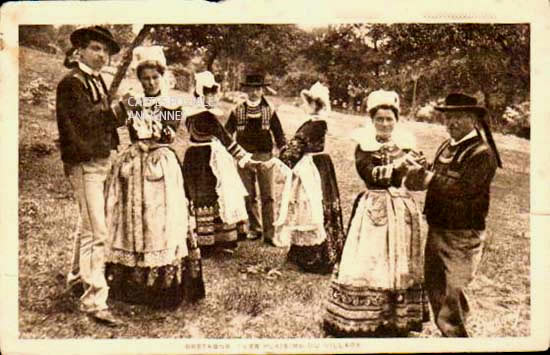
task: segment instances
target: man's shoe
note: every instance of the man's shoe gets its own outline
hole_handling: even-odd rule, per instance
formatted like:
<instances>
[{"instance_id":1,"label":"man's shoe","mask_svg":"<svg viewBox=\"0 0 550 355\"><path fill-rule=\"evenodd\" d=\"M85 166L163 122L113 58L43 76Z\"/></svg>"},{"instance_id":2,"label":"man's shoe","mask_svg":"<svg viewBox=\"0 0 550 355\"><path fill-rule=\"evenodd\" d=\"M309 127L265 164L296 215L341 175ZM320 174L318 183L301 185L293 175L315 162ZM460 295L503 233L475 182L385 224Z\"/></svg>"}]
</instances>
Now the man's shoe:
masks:
<instances>
[{"instance_id":1,"label":"man's shoe","mask_svg":"<svg viewBox=\"0 0 550 355\"><path fill-rule=\"evenodd\" d=\"M115 327L123 325L124 323L113 315L110 310L102 310L100 311L93 312L88 314L93 320L97 322L111 327Z\"/></svg>"},{"instance_id":2,"label":"man's shoe","mask_svg":"<svg viewBox=\"0 0 550 355\"><path fill-rule=\"evenodd\" d=\"M84 284L81 282L76 282L67 286L65 292L69 294L73 297L77 299L79 299L84 293Z\"/></svg>"}]
</instances>

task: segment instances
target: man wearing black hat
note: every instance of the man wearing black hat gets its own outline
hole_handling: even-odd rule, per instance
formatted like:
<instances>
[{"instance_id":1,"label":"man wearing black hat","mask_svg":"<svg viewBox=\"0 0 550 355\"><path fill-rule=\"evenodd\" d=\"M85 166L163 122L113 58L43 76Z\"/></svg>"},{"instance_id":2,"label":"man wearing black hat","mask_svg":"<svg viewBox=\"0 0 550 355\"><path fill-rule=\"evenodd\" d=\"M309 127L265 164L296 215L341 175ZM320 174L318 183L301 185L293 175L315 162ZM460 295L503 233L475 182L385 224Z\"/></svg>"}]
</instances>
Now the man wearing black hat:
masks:
<instances>
[{"instance_id":1,"label":"man wearing black hat","mask_svg":"<svg viewBox=\"0 0 550 355\"><path fill-rule=\"evenodd\" d=\"M473 279L482 254L486 226L485 222L489 208L490 196L490 186L495 174L497 167L501 167L501 161L488 124L485 120L487 112L485 108L478 105L475 98L462 94L450 94L446 99L444 106L439 106L435 109L444 113L446 126L450 136L438 149L429 171L417 165L410 167L405 184L411 190L427 189L426 199L424 212L429 226L428 236L425 249L425 285L434 315L436 324L445 337L469 337L465 325L466 317L470 310L464 290ZM484 130L485 140L480 131L480 127Z\"/></svg>"},{"instance_id":2,"label":"man wearing black hat","mask_svg":"<svg viewBox=\"0 0 550 355\"><path fill-rule=\"evenodd\" d=\"M253 73L246 76L245 82L240 85L248 96L246 101L238 105L231 113L225 127L232 136L236 131L236 140L247 152L252 153L252 159L259 161L267 161L272 158L273 140L279 150L287 143L278 117L276 112L263 95L263 88L269 84L265 82L265 75L260 73ZM257 239L263 234L264 243L273 245L274 228L273 224L274 220L272 182L272 168L267 166L260 166L256 169L246 168L238 169L248 193L246 200L246 206L249 218L250 228L249 239ZM258 208L256 197L256 181L258 181L262 206L262 223L260 226Z\"/></svg>"},{"instance_id":3,"label":"man wearing black hat","mask_svg":"<svg viewBox=\"0 0 550 355\"><path fill-rule=\"evenodd\" d=\"M75 50L71 51L78 59L70 66L72 70L61 80L57 87L56 108L61 155L66 175L72 187L80 209L80 218L74 244L72 267L67 279L69 287L74 289L77 284L83 286L83 293L80 299L80 309L97 321L113 326L121 324L108 309L106 302L108 295L108 287L104 274L104 246L107 236L107 226L105 218L105 209L104 191L106 179L111 167L111 151L115 149L120 141L115 128L124 124L126 116L122 101L111 102L106 85L99 72L107 62L109 56L119 52L120 48L109 31L99 26L78 29L71 34L70 39Z\"/></svg>"}]
</instances>

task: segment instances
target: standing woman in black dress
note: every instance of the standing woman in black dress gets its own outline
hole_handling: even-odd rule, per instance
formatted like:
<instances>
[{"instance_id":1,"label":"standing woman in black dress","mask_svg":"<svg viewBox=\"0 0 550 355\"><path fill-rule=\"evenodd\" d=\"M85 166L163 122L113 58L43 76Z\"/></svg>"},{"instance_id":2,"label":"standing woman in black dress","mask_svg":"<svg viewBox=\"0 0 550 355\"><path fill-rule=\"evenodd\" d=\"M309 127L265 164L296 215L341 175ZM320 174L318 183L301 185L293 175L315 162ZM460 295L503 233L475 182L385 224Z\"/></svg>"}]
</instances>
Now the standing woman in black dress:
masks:
<instances>
[{"instance_id":1,"label":"standing woman in black dress","mask_svg":"<svg viewBox=\"0 0 550 355\"><path fill-rule=\"evenodd\" d=\"M339 192L334 167L330 156L324 151L327 123L324 119L330 110L329 89L317 81L309 90L302 90L301 95L306 107L307 113L310 117L297 131L295 135L281 151L280 160L293 171L288 175L283 194L279 219L276 223L277 229L276 244L291 244L287 259L307 272L320 273L330 273L340 256L344 241L344 233Z\"/></svg>"},{"instance_id":2,"label":"standing woman in black dress","mask_svg":"<svg viewBox=\"0 0 550 355\"><path fill-rule=\"evenodd\" d=\"M190 202L189 212L192 217L193 223L192 229L205 256L215 248L227 251L236 248L239 238L245 239L248 229L248 216L245 205L245 199L247 192L238 174L236 161L241 167L254 165L254 161L250 159L251 155L242 149L231 137L218 120L218 116L222 115L221 110L215 108L219 87L212 73L208 71L195 74L195 97L198 105L187 113L186 124L190 137L190 145L185 154L182 165L186 194Z\"/></svg>"}]
</instances>

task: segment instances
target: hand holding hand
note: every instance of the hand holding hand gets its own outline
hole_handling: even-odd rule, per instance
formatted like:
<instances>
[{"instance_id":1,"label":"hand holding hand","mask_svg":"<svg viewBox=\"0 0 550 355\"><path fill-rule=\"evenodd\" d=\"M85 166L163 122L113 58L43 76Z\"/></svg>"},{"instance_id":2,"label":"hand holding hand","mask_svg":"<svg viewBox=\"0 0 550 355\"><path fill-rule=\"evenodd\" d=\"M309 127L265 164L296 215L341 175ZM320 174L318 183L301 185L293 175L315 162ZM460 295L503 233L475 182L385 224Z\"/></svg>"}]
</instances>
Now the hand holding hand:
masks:
<instances>
[{"instance_id":1,"label":"hand holding hand","mask_svg":"<svg viewBox=\"0 0 550 355\"><path fill-rule=\"evenodd\" d=\"M412 151L407 154L410 156L411 160L413 160L417 163L425 168L427 168L427 160L422 151L418 152L414 151Z\"/></svg>"},{"instance_id":2,"label":"hand holding hand","mask_svg":"<svg viewBox=\"0 0 550 355\"><path fill-rule=\"evenodd\" d=\"M261 166L263 162L252 159L249 159L245 164L245 168L253 170L254 169L256 169Z\"/></svg>"},{"instance_id":3,"label":"hand holding hand","mask_svg":"<svg viewBox=\"0 0 550 355\"><path fill-rule=\"evenodd\" d=\"M408 153L404 158L406 166L406 169L407 173L414 170L417 170L425 168L427 164L426 161L425 157L422 155Z\"/></svg>"},{"instance_id":4,"label":"hand holding hand","mask_svg":"<svg viewBox=\"0 0 550 355\"><path fill-rule=\"evenodd\" d=\"M393 169L398 170L396 171L406 172L408 168L409 164L407 161L407 157L406 155L396 159L392 162Z\"/></svg>"},{"instance_id":5,"label":"hand holding hand","mask_svg":"<svg viewBox=\"0 0 550 355\"><path fill-rule=\"evenodd\" d=\"M261 169L262 168L268 170L273 168L275 165L275 160L273 159L271 159L266 161L260 162Z\"/></svg>"},{"instance_id":6,"label":"hand holding hand","mask_svg":"<svg viewBox=\"0 0 550 355\"><path fill-rule=\"evenodd\" d=\"M168 127L164 127L162 130L162 133L163 141L165 141L169 143L173 141L174 137L174 131Z\"/></svg>"}]
</instances>

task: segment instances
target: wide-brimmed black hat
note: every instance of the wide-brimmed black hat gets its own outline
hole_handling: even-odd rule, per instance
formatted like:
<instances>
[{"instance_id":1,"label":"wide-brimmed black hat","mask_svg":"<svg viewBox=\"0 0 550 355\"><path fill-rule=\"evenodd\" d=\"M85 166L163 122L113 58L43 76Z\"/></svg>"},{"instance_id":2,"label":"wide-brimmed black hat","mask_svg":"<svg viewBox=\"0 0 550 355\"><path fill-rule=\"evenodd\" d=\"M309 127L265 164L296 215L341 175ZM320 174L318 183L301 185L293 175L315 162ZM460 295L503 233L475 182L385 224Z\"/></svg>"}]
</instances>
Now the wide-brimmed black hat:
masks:
<instances>
[{"instance_id":1,"label":"wide-brimmed black hat","mask_svg":"<svg viewBox=\"0 0 550 355\"><path fill-rule=\"evenodd\" d=\"M444 112L470 112L475 113L478 119L477 120L480 124L484 132L487 142L494 152L498 167L502 167L502 162L491 131L490 126L485 117L488 112L485 107L478 105L477 99L473 97L460 93L451 93L446 97L444 106L435 106L436 110Z\"/></svg>"},{"instance_id":2,"label":"wide-brimmed black hat","mask_svg":"<svg viewBox=\"0 0 550 355\"><path fill-rule=\"evenodd\" d=\"M446 97L444 105L435 107L436 110L444 112L473 112L482 117L486 115L487 111L485 107L478 105L477 99L471 96L460 93L451 93Z\"/></svg>"},{"instance_id":3,"label":"wide-brimmed black hat","mask_svg":"<svg viewBox=\"0 0 550 355\"><path fill-rule=\"evenodd\" d=\"M265 79L265 74L261 73L250 73L245 75L245 82L241 82L241 86L262 87L267 86L271 83L266 82Z\"/></svg>"},{"instance_id":4,"label":"wide-brimmed black hat","mask_svg":"<svg viewBox=\"0 0 550 355\"><path fill-rule=\"evenodd\" d=\"M108 47L111 55L118 53L120 51L120 47L114 38L110 31L103 27L99 26L92 26L78 29L73 32L70 37L70 40L73 46L78 48L82 46L87 41L92 40L96 40L105 43Z\"/></svg>"}]
</instances>

